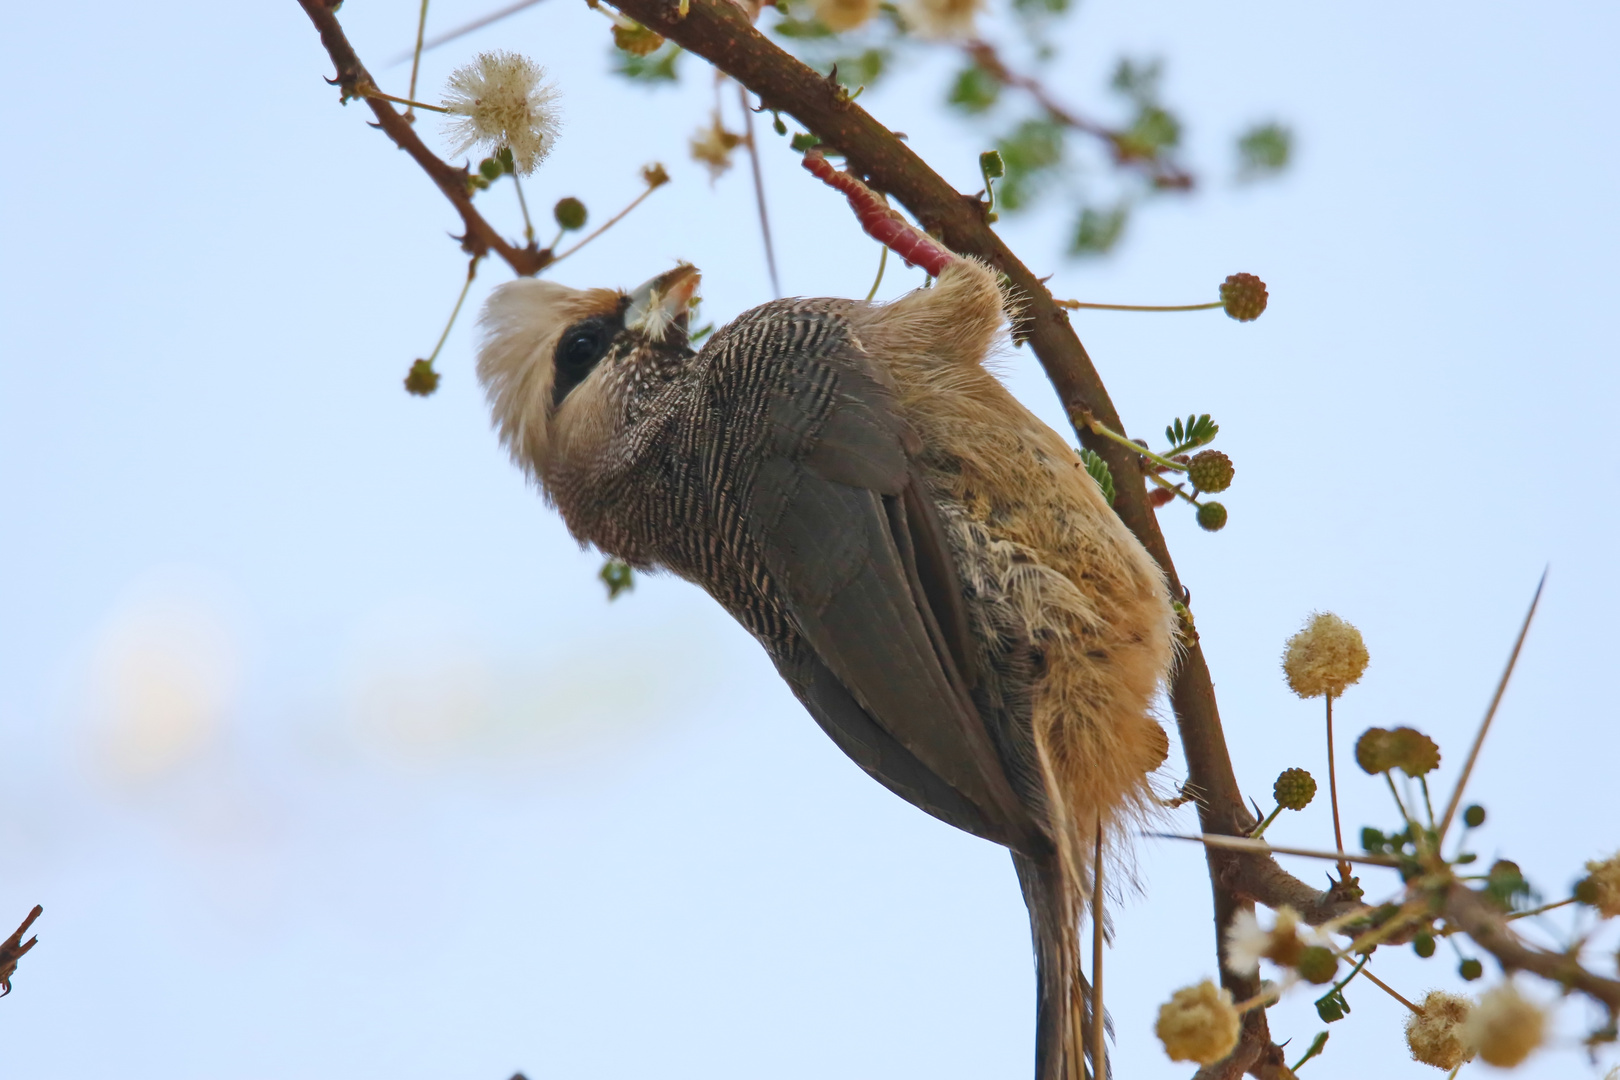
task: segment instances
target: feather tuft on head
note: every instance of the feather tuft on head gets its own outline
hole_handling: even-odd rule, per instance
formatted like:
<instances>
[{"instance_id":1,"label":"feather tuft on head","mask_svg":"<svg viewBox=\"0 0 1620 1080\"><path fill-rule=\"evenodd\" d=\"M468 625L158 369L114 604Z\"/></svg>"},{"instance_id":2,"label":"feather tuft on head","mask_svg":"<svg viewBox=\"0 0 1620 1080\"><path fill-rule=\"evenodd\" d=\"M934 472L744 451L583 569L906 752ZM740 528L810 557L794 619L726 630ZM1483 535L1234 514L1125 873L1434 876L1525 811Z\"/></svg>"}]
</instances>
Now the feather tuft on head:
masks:
<instances>
[{"instance_id":1,"label":"feather tuft on head","mask_svg":"<svg viewBox=\"0 0 1620 1080\"><path fill-rule=\"evenodd\" d=\"M554 356L560 338L566 329L582 320L615 311L623 300L619 292L606 289L576 290L551 281L520 277L493 290L478 321L482 338L478 353L477 369L501 442L529 477L540 478L549 453L553 410Z\"/></svg>"}]
</instances>

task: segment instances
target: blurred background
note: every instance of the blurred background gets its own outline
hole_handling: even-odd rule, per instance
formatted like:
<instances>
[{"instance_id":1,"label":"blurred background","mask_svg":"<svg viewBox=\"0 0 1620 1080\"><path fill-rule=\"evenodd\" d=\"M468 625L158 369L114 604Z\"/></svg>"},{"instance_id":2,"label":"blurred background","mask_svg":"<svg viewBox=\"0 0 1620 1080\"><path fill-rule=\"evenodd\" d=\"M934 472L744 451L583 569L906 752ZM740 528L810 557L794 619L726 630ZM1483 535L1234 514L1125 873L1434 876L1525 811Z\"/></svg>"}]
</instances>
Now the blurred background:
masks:
<instances>
[{"instance_id":1,"label":"blurred background","mask_svg":"<svg viewBox=\"0 0 1620 1080\"><path fill-rule=\"evenodd\" d=\"M870 782L823 737L740 628L689 585L649 576L609 605L594 552L581 552L497 446L470 369L475 305L508 271L486 263L442 356L436 396L407 397L400 378L437 338L464 274L453 213L427 179L326 84L331 66L302 11L288 1L181 9L66 3L11 8L0 52L10 162L0 187L0 936L38 902L46 909L0 1015L5 1077L315 1078L926 1077L1027 1077L1035 1013L1026 918L1006 853L930 820ZM1614 337L1619 13L1610 5L1208 4L1090 0L1062 26L1054 92L1105 114L1115 58L1160 55L1201 188L1142 207L1108 259L1070 260L1058 211L1004 218L1003 234L1060 296L1139 303L1196 303L1237 270L1265 278L1272 307L1251 326L1212 312L1166 316L1081 312L1074 320L1133 433L1152 437L1177 414L1212 412L1238 470L1224 532L1203 534L1182 507L1161 511L1214 671L1240 780L1265 808L1278 770L1303 765L1326 783L1320 703L1293 698L1277 667L1284 641L1314 609L1334 610L1363 629L1372 666L1337 708L1342 760L1364 726L1414 724L1442 743L1441 791L1450 789L1542 568L1552 567L1542 608L1470 791L1491 812L1477 850L1518 860L1548 900L1619 843L1615 671ZM712 79L690 56L679 83L647 88L613 76L606 23L583 5L551 0L426 55L422 97L482 48L516 48L545 65L562 90L562 141L525 190L536 208L575 194L600 222L640 190L639 167L660 159L675 181L553 275L567 284L632 286L683 258L704 270L705 316L723 321L770 297L745 162L715 180L687 152L713 101ZM1150 1028L1170 990L1215 974L1204 859L1191 845L1143 839L1107 969L1119 1076L1175 1077ZM766 118L756 122L786 292L864 296L878 256L837 198L806 175ZM861 101L965 192L994 133L940 108L961 62L947 51L911 53ZM1360 980L1311 1077L1440 1075L1406 1059L1399 1005ZM340 18L385 89L404 93L417 5L350 2ZM1233 136L1269 117L1294 127L1294 164L1263 185L1234 181ZM1525 1077L1601 1076L1575 1044L1592 1017L1574 1003ZM1430 962L1386 948L1376 971L1409 996L1459 983L1446 945ZM1347 832L1396 822L1385 791L1350 765L1342 780ZM1067 430L1028 350L1007 350L1004 377L1034 409ZM1322 1026L1303 990L1273 1011L1273 1032L1302 1049ZM1329 843L1326 795L1272 827L1277 842ZM488 12L492 0L438 0L429 35ZM479 198L485 213L515 233L518 211L504 185ZM1553 944L1578 924L1566 908L1529 932ZM892 264L881 297L922 283ZM985 35L1013 41L1018 29L992 12ZM1595 964L1612 969L1613 926Z\"/></svg>"}]
</instances>

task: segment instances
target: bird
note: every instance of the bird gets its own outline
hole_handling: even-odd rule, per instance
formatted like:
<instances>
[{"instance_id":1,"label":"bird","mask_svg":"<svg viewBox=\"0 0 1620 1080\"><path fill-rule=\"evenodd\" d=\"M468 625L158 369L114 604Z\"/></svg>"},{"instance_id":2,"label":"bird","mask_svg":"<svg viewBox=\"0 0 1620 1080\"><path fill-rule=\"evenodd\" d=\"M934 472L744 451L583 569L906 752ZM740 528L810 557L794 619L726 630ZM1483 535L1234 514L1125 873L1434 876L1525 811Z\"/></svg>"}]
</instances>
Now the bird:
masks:
<instances>
[{"instance_id":1,"label":"bird","mask_svg":"<svg viewBox=\"0 0 1620 1080\"><path fill-rule=\"evenodd\" d=\"M481 314L477 369L500 441L579 541L640 570L668 572L702 587L760 643L799 701L845 754L893 793L948 824L1009 848L1029 913L1037 973L1036 1080L1085 1080L1093 1009L1080 960L1082 919L1102 917L1092 862L1106 833L1115 852L1127 828L1155 812L1154 778L1170 747L1154 708L1176 658L1176 619L1164 573L1116 515L1074 447L1020 404L990 369L1016 304L990 266L957 257L930 284L884 304L837 298L784 298L747 310L693 349L688 325L701 274L684 262L629 292L520 277L493 290Z\"/></svg>"}]
</instances>

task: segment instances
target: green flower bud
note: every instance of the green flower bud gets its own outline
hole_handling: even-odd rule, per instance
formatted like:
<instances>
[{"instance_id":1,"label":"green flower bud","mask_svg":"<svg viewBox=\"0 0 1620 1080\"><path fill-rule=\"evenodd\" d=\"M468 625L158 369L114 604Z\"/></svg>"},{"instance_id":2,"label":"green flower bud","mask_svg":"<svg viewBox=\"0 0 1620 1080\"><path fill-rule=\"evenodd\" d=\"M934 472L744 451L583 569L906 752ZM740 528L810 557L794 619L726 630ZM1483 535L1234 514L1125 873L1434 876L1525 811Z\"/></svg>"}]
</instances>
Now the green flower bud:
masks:
<instances>
[{"instance_id":1,"label":"green flower bud","mask_svg":"<svg viewBox=\"0 0 1620 1080\"><path fill-rule=\"evenodd\" d=\"M440 376L434 369L430 361L425 359L416 359L404 380L404 388L412 395L426 397L435 392L438 387Z\"/></svg>"},{"instance_id":2,"label":"green flower bud","mask_svg":"<svg viewBox=\"0 0 1620 1080\"><path fill-rule=\"evenodd\" d=\"M1290 768L1280 773L1274 784L1274 797L1279 805L1288 809L1298 811L1303 810L1312 800L1316 791L1316 783L1309 772L1300 768Z\"/></svg>"},{"instance_id":3,"label":"green flower bud","mask_svg":"<svg viewBox=\"0 0 1620 1080\"><path fill-rule=\"evenodd\" d=\"M1427 932L1419 932L1414 938L1412 943L1414 952L1421 958L1427 959L1433 956L1436 949L1436 943L1433 935Z\"/></svg>"},{"instance_id":4,"label":"green flower bud","mask_svg":"<svg viewBox=\"0 0 1620 1080\"><path fill-rule=\"evenodd\" d=\"M585 206L579 199L572 197L567 197L558 201L554 208L554 219L561 228L566 231L580 230L585 225L587 218L587 211Z\"/></svg>"},{"instance_id":5,"label":"green flower bud","mask_svg":"<svg viewBox=\"0 0 1620 1080\"><path fill-rule=\"evenodd\" d=\"M1221 530L1226 525L1228 516L1227 511L1223 504L1211 501L1200 504L1197 513L1197 522L1204 530L1213 532Z\"/></svg>"},{"instance_id":6,"label":"green flower bud","mask_svg":"<svg viewBox=\"0 0 1620 1080\"><path fill-rule=\"evenodd\" d=\"M1482 806L1475 804L1469 806L1464 810L1463 817L1464 824L1471 828L1478 828L1486 821L1486 811Z\"/></svg>"},{"instance_id":7,"label":"green flower bud","mask_svg":"<svg viewBox=\"0 0 1620 1080\"><path fill-rule=\"evenodd\" d=\"M1189 463L1187 474L1189 480L1196 489L1202 492L1217 493L1224 491L1231 485L1235 470L1229 457L1220 451L1212 450L1204 450L1192 457Z\"/></svg>"},{"instance_id":8,"label":"green flower bud","mask_svg":"<svg viewBox=\"0 0 1620 1080\"><path fill-rule=\"evenodd\" d=\"M1464 959L1459 965L1458 970L1460 977L1466 981L1475 981L1483 976L1483 964L1477 959Z\"/></svg>"},{"instance_id":9,"label":"green flower bud","mask_svg":"<svg viewBox=\"0 0 1620 1080\"><path fill-rule=\"evenodd\" d=\"M604 563L598 575L608 590L610 601L614 600L623 592L633 589L634 585L633 569L626 563L614 558L609 558Z\"/></svg>"},{"instance_id":10,"label":"green flower bud","mask_svg":"<svg viewBox=\"0 0 1620 1080\"><path fill-rule=\"evenodd\" d=\"M1394 767L1392 742L1394 734L1386 729L1375 727L1369 729L1360 736L1355 747L1355 757L1358 764L1369 775L1377 775Z\"/></svg>"},{"instance_id":11,"label":"green flower bud","mask_svg":"<svg viewBox=\"0 0 1620 1080\"><path fill-rule=\"evenodd\" d=\"M1301 977L1313 984L1320 985L1332 982L1337 971L1339 962L1331 950L1322 945L1307 946L1301 953L1296 968Z\"/></svg>"},{"instance_id":12,"label":"green flower bud","mask_svg":"<svg viewBox=\"0 0 1620 1080\"><path fill-rule=\"evenodd\" d=\"M1332 1023L1344 1018L1345 1013L1335 997L1328 997L1317 1001L1316 1005L1319 1018L1326 1023Z\"/></svg>"},{"instance_id":13,"label":"green flower bud","mask_svg":"<svg viewBox=\"0 0 1620 1080\"><path fill-rule=\"evenodd\" d=\"M503 164L491 157L487 157L478 164L478 171L486 180L491 181L497 180L505 171Z\"/></svg>"}]
</instances>

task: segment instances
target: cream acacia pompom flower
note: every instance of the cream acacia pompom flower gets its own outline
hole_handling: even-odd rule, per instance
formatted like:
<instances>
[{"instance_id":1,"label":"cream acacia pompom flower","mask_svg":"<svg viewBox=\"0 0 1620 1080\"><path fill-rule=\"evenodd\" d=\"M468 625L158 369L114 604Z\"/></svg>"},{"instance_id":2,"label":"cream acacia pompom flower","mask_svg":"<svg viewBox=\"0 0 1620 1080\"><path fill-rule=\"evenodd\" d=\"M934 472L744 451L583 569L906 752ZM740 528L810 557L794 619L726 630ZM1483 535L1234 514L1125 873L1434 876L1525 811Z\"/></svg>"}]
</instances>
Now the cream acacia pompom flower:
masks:
<instances>
[{"instance_id":1,"label":"cream acacia pompom flower","mask_svg":"<svg viewBox=\"0 0 1620 1080\"><path fill-rule=\"evenodd\" d=\"M1543 1008L1524 997L1513 982L1506 981L1485 993L1463 1024L1463 1039L1486 1063L1503 1068L1518 1066L1545 1040L1548 1015Z\"/></svg>"},{"instance_id":2,"label":"cream acacia pompom flower","mask_svg":"<svg viewBox=\"0 0 1620 1080\"><path fill-rule=\"evenodd\" d=\"M829 29L837 34L855 29L869 21L879 10L879 0L813 0L812 7L818 19Z\"/></svg>"},{"instance_id":3,"label":"cream acacia pompom flower","mask_svg":"<svg viewBox=\"0 0 1620 1080\"><path fill-rule=\"evenodd\" d=\"M1161 1006L1154 1030L1172 1061L1192 1061L1202 1065L1210 1065L1228 1056L1238 1043L1242 1021L1229 991L1206 980L1200 984L1175 991L1170 1001Z\"/></svg>"},{"instance_id":4,"label":"cream acacia pompom flower","mask_svg":"<svg viewBox=\"0 0 1620 1080\"><path fill-rule=\"evenodd\" d=\"M499 51L480 54L474 61L457 69L449 78L443 104L446 111L456 118L447 125L446 134L457 142L451 153L459 155L481 146L492 156L503 147L511 150L516 173L529 176L550 151L558 133L557 88L544 81L544 69L519 53Z\"/></svg>"},{"instance_id":5,"label":"cream acacia pompom flower","mask_svg":"<svg viewBox=\"0 0 1620 1080\"><path fill-rule=\"evenodd\" d=\"M907 24L919 37L937 40L965 40L975 36L975 17L984 5L983 0L905 0L902 6L902 14Z\"/></svg>"},{"instance_id":6,"label":"cream acacia pompom flower","mask_svg":"<svg viewBox=\"0 0 1620 1080\"><path fill-rule=\"evenodd\" d=\"M1323 940L1318 932L1301 922L1295 910L1286 905L1277 909L1273 925L1269 930L1261 926L1254 911L1244 908L1236 912L1226 932L1226 966L1232 973L1251 975L1257 973L1260 959L1268 959L1282 967L1294 968L1307 946L1322 944Z\"/></svg>"},{"instance_id":7,"label":"cream acacia pompom flower","mask_svg":"<svg viewBox=\"0 0 1620 1080\"><path fill-rule=\"evenodd\" d=\"M1464 1038L1464 1027L1474 1005L1468 998L1439 991L1431 991L1421 1003L1422 1013L1408 1015L1405 1024L1405 1037L1413 1060L1444 1070L1451 1070L1474 1058L1475 1052Z\"/></svg>"},{"instance_id":8,"label":"cream acacia pompom flower","mask_svg":"<svg viewBox=\"0 0 1620 1080\"><path fill-rule=\"evenodd\" d=\"M1586 862L1585 866L1588 876L1583 883L1584 888L1578 888L1577 894L1605 919L1620 916L1620 852L1606 860Z\"/></svg>"},{"instance_id":9,"label":"cream acacia pompom flower","mask_svg":"<svg viewBox=\"0 0 1620 1080\"><path fill-rule=\"evenodd\" d=\"M1369 662L1369 655L1359 630L1336 615L1320 612L1313 615L1305 627L1288 641L1282 663L1289 687L1303 699L1326 695L1340 696L1347 687L1359 681Z\"/></svg>"}]
</instances>

